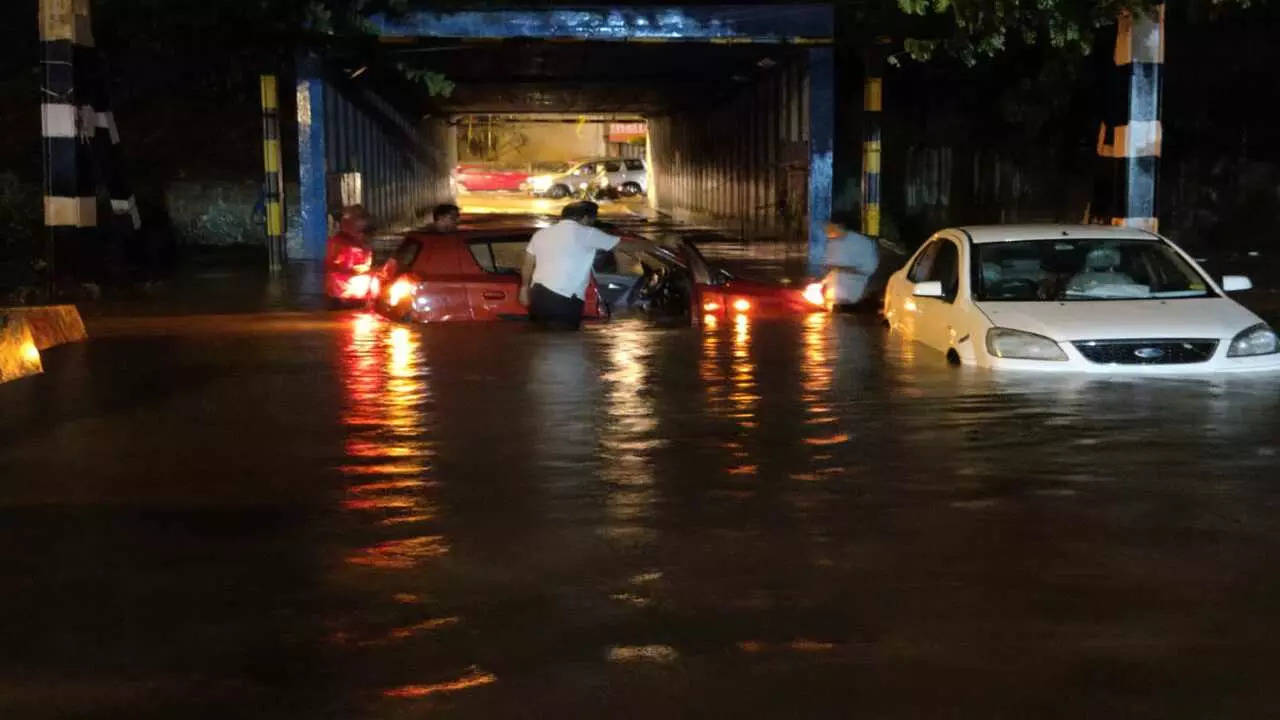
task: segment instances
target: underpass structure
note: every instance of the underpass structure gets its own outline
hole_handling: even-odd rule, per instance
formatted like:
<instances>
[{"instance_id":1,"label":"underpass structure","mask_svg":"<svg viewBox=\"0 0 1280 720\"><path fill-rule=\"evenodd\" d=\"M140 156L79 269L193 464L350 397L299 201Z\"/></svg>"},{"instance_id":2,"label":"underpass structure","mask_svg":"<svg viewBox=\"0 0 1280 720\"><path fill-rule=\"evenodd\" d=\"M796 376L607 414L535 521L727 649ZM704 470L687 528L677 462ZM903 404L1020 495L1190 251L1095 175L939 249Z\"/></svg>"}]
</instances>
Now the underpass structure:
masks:
<instances>
[{"instance_id":1,"label":"underpass structure","mask_svg":"<svg viewBox=\"0 0 1280 720\"><path fill-rule=\"evenodd\" d=\"M322 257L328 218L341 203L359 199L387 223L411 222L432 204L449 198L448 173L457 160L457 136L462 119L480 116L545 117L549 114L642 118L648 126L649 206L674 217L717 225L749 237L808 238L811 263L816 265L826 243L822 229L831 212L834 121L833 11L829 4L735 6L633 6L404 13L372 16L367 24L377 40L361 39L299 54L297 96L304 258Z\"/></svg>"}]
</instances>

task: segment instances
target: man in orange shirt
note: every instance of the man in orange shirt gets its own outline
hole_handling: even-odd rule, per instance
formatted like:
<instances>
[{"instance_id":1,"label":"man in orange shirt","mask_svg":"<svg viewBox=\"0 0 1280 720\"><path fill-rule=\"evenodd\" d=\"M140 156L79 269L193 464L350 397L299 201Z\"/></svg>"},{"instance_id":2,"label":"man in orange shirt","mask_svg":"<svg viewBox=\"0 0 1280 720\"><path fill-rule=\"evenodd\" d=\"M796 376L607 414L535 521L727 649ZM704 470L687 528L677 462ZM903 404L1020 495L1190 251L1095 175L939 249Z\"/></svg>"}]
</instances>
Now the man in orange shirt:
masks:
<instances>
[{"instance_id":1,"label":"man in orange shirt","mask_svg":"<svg viewBox=\"0 0 1280 720\"><path fill-rule=\"evenodd\" d=\"M360 204L344 208L339 225L339 231L328 239L325 261L325 293L334 305L363 302L369 296L373 250L368 234L371 224L371 218Z\"/></svg>"}]
</instances>

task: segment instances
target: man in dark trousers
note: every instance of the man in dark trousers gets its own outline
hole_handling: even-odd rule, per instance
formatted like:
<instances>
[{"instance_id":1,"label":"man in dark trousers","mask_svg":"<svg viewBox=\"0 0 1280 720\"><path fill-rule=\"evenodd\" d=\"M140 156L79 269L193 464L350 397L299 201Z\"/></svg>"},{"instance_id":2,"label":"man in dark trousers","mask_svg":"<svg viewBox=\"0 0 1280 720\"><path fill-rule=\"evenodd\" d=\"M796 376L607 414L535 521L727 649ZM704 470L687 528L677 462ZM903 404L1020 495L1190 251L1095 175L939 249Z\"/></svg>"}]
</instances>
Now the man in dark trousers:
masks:
<instances>
[{"instance_id":1,"label":"man in dark trousers","mask_svg":"<svg viewBox=\"0 0 1280 720\"><path fill-rule=\"evenodd\" d=\"M593 226L597 217L598 207L594 202L584 201L569 204L564 208L559 222L534 234L528 245L521 273L522 282L519 294L519 302L528 308L531 320L547 328L576 329L580 328L585 298L597 250L612 251L616 248L635 253L651 247L648 242L637 238L625 238L609 234Z\"/></svg>"}]
</instances>

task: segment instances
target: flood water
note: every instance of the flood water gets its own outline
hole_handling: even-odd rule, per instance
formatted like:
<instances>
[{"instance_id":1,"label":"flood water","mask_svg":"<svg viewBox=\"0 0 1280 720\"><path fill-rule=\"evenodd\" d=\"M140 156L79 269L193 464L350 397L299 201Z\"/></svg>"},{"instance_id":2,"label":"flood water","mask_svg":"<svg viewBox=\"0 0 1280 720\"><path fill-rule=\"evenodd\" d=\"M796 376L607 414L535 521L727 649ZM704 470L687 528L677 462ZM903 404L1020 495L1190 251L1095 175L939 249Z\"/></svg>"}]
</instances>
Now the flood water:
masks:
<instances>
[{"instance_id":1,"label":"flood water","mask_svg":"<svg viewBox=\"0 0 1280 720\"><path fill-rule=\"evenodd\" d=\"M623 322L552 335L511 324L413 328L356 313L275 314L97 319L91 342L48 352L45 376L0 387L0 618L0 717L138 718L1107 717L1264 717L1280 706L1271 671L1280 659L1280 487L1280 385L1275 380L1137 381L1002 376L948 368L938 357L890 337L870 318L818 315L795 321L726 323L714 328L663 328Z\"/></svg>"}]
</instances>

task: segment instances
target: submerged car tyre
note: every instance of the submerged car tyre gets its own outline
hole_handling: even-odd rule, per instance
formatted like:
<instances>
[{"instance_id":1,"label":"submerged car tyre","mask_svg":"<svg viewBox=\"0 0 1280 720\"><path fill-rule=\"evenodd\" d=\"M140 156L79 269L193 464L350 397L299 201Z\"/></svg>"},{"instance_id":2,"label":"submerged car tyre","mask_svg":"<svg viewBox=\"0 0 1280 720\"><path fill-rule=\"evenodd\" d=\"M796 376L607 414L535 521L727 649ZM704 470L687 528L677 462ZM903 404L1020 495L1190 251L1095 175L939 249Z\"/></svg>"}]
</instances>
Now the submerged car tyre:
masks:
<instances>
[{"instance_id":1,"label":"submerged car tyre","mask_svg":"<svg viewBox=\"0 0 1280 720\"><path fill-rule=\"evenodd\" d=\"M623 196L630 197L636 196L642 194L642 189L638 183L632 182L627 182L622 185L620 189Z\"/></svg>"},{"instance_id":2,"label":"submerged car tyre","mask_svg":"<svg viewBox=\"0 0 1280 720\"><path fill-rule=\"evenodd\" d=\"M547 193L548 197L552 199L562 199L566 197L570 194L569 188L568 188L562 184L559 184L552 187Z\"/></svg>"}]
</instances>

